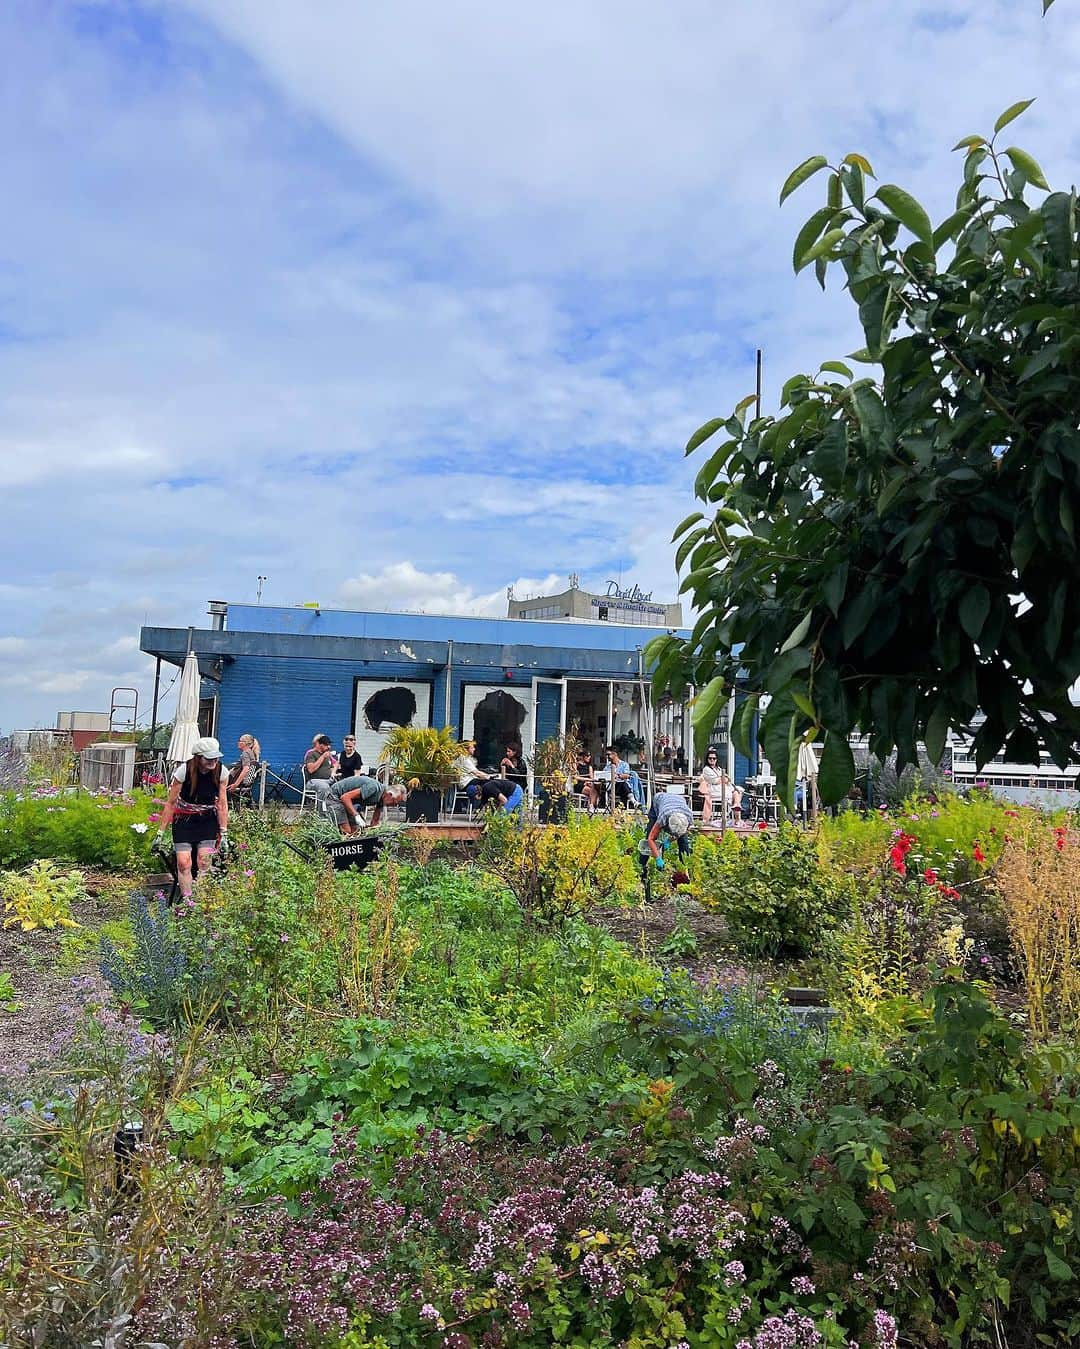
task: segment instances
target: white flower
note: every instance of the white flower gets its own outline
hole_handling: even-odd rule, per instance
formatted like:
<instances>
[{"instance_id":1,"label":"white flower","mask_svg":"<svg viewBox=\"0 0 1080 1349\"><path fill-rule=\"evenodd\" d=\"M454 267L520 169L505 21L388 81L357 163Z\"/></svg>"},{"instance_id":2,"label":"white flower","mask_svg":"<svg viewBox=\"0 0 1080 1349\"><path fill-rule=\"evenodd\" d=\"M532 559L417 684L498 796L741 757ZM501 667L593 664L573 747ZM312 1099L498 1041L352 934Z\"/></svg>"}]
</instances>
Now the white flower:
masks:
<instances>
[{"instance_id":1,"label":"white flower","mask_svg":"<svg viewBox=\"0 0 1080 1349\"><path fill-rule=\"evenodd\" d=\"M145 823L134 823L129 827L138 834L145 834L148 829L148 825Z\"/></svg>"}]
</instances>

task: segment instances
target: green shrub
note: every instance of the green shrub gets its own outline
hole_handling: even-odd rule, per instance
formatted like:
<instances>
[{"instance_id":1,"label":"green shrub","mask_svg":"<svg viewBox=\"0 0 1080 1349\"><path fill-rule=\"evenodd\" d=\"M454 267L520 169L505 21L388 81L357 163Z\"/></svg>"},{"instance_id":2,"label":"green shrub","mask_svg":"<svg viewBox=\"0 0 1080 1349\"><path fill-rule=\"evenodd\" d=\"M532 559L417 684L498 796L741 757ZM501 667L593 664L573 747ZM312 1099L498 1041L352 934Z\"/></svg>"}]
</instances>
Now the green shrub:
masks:
<instances>
[{"instance_id":1,"label":"green shrub","mask_svg":"<svg viewBox=\"0 0 1080 1349\"><path fill-rule=\"evenodd\" d=\"M758 957L798 957L820 953L826 938L851 909L851 885L836 873L821 866L815 837L786 822L775 833L763 832L747 837L730 832L711 848L699 845L692 865L701 903L722 913L732 940L743 954Z\"/></svg>"},{"instance_id":2,"label":"green shrub","mask_svg":"<svg viewBox=\"0 0 1080 1349\"><path fill-rule=\"evenodd\" d=\"M11 792L0 795L0 868L22 867L37 859L48 858L96 867L128 870L147 864L155 827L148 817L160 810L161 802L139 790L128 796L105 793L93 794L66 790L40 795L22 795Z\"/></svg>"}]
</instances>

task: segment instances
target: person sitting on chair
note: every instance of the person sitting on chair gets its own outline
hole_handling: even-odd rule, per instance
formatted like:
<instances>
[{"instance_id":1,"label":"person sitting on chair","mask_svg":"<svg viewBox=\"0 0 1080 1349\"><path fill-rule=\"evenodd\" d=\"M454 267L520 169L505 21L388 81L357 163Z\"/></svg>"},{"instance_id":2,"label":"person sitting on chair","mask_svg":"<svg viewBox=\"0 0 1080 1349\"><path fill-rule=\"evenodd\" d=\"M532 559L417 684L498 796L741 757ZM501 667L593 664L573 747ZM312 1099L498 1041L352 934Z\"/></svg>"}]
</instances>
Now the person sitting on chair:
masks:
<instances>
[{"instance_id":1,"label":"person sitting on chair","mask_svg":"<svg viewBox=\"0 0 1080 1349\"><path fill-rule=\"evenodd\" d=\"M522 805L523 793L521 786L504 778L489 778L477 788L475 796L476 803L481 810L495 805L505 813L512 813Z\"/></svg>"},{"instance_id":2,"label":"person sitting on chair","mask_svg":"<svg viewBox=\"0 0 1080 1349\"><path fill-rule=\"evenodd\" d=\"M591 756L587 748L583 746L577 755L575 769L577 775L574 784L574 791L581 795L589 812L594 811L600 799L600 792L594 774L594 768Z\"/></svg>"},{"instance_id":3,"label":"person sitting on chair","mask_svg":"<svg viewBox=\"0 0 1080 1349\"><path fill-rule=\"evenodd\" d=\"M324 800L328 794L335 767L335 761L330 738L322 733L313 737L312 747L305 755L303 769L305 784L312 788L319 800Z\"/></svg>"},{"instance_id":4,"label":"person sitting on chair","mask_svg":"<svg viewBox=\"0 0 1080 1349\"><path fill-rule=\"evenodd\" d=\"M361 814L369 805L374 807L371 818L372 828L380 823L384 807L403 803L407 794L406 787L399 785L385 786L374 778L363 774L339 780L331 784L327 797L328 804L335 814L341 833L347 836L357 833L365 824Z\"/></svg>"},{"instance_id":5,"label":"person sitting on chair","mask_svg":"<svg viewBox=\"0 0 1080 1349\"><path fill-rule=\"evenodd\" d=\"M607 765L601 772L601 781L606 782L613 790L615 803L626 805L634 798L631 783L631 768L621 757L619 753L612 745L605 750Z\"/></svg>"},{"instance_id":6,"label":"person sitting on chair","mask_svg":"<svg viewBox=\"0 0 1080 1349\"><path fill-rule=\"evenodd\" d=\"M706 750L704 763L698 785L703 798L702 825L708 825L715 811L729 809L734 820L741 819L742 790L733 784L719 765L719 755L715 746L709 746Z\"/></svg>"},{"instance_id":7,"label":"person sitting on chair","mask_svg":"<svg viewBox=\"0 0 1080 1349\"><path fill-rule=\"evenodd\" d=\"M335 777L339 779L361 775L363 771L362 758L356 747L356 740L354 735L345 735L343 739L343 750L337 761Z\"/></svg>"},{"instance_id":8,"label":"person sitting on chair","mask_svg":"<svg viewBox=\"0 0 1080 1349\"><path fill-rule=\"evenodd\" d=\"M261 751L258 740L251 733L245 733L239 737L237 744L241 757L230 769L227 790L235 804L250 804L252 788L258 774L258 767Z\"/></svg>"},{"instance_id":9,"label":"person sitting on chair","mask_svg":"<svg viewBox=\"0 0 1080 1349\"><path fill-rule=\"evenodd\" d=\"M523 786L527 783L527 772L523 756L519 747L513 743L508 743L499 766L502 777L516 784Z\"/></svg>"},{"instance_id":10,"label":"person sitting on chair","mask_svg":"<svg viewBox=\"0 0 1080 1349\"><path fill-rule=\"evenodd\" d=\"M456 759L459 789L467 789L471 783L487 781L491 775L479 768L476 759L476 740L470 739L461 743L465 752Z\"/></svg>"}]
</instances>

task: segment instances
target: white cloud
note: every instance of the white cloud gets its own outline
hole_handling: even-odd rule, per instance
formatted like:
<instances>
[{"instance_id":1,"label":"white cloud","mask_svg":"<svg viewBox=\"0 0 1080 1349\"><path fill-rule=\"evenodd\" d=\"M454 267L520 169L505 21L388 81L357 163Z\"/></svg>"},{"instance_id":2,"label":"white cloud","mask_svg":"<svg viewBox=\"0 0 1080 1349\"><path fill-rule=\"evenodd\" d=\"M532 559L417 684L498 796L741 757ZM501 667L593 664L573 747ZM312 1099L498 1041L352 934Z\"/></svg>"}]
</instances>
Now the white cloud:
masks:
<instances>
[{"instance_id":1,"label":"white cloud","mask_svg":"<svg viewBox=\"0 0 1080 1349\"><path fill-rule=\"evenodd\" d=\"M400 609L432 613L468 614L482 616L505 616L507 609L507 588L511 586L517 596L552 592L565 588L566 578L551 574L541 579L518 577L496 591L482 592L452 572L425 572L408 561L388 564L377 573L362 573L346 579L341 585L338 594L342 605L353 608Z\"/></svg>"},{"instance_id":2,"label":"white cloud","mask_svg":"<svg viewBox=\"0 0 1080 1349\"><path fill-rule=\"evenodd\" d=\"M1072 181L1080 75L1080 13L1062 0L1042 22L1037 0L761 0L753 6L690 0L524 6L288 0L10 0L0 11L7 77L0 87L0 144L8 206L0 265L0 477L8 508L0 557L6 639L0 639L0 727L52 722L60 698L102 710L114 684L136 684L147 708L152 664L133 647L140 624L201 624L207 598L253 599L260 574L267 604L338 595L340 602L505 613L505 588L559 590L571 570L591 585L621 574L666 597L676 591L669 531L687 512L694 469L679 450L693 427L750 391L755 346L765 347L766 405L784 377L858 345L854 316L837 286L826 297L790 271L790 240L820 189L777 211L777 186L790 165L814 150L867 152L883 176L914 188L934 213L947 210L958 168L947 149L958 135L988 126L1004 103L1037 93L1039 101L1011 135L1038 154L1052 180Z\"/></svg>"}]
</instances>

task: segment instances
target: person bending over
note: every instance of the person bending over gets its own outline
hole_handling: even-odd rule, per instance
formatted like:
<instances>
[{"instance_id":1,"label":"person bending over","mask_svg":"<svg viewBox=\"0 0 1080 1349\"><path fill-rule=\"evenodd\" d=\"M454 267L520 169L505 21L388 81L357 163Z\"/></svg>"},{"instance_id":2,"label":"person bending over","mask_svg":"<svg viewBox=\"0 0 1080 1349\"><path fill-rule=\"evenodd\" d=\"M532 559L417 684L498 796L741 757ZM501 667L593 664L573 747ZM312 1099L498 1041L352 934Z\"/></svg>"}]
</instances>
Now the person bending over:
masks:
<instances>
[{"instance_id":1,"label":"person bending over","mask_svg":"<svg viewBox=\"0 0 1080 1349\"><path fill-rule=\"evenodd\" d=\"M646 837L650 854L656 862L658 869L663 869L664 861L661 850L661 835L665 833L676 840L680 859L688 857L690 850L689 834L693 821L691 807L686 797L676 792L657 793L649 810Z\"/></svg>"},{"instance_id":2,"label":"person bending over","mask_svg":"<svg viewBox=\"0 0 1080 1349\"><path fill-rule=\"evenodd\" d=\"M475 799L478 807L482 810L490 806L496 806L505 813L511 813L521 806L523 798L523 791L520 785L504 778L490 778L478 786Z\"/></svg>"},{"instance_id":3,"label":"person bending over","mask_svg":"<svg viewBox=\"0 0 1080 1349\"><path fill-rule=\"evenodd\" d=\"M407 794L406 789L399 785L385 787L375 779L366 775L356 775L336 782L330 786L327 799L337 818L341 832L347 836L355 834L365 824L359 814L369 806L374 807L371 818L371 825L376 826L380 823L384 807L403 803Z\"/></svg>"}]
</instances>

